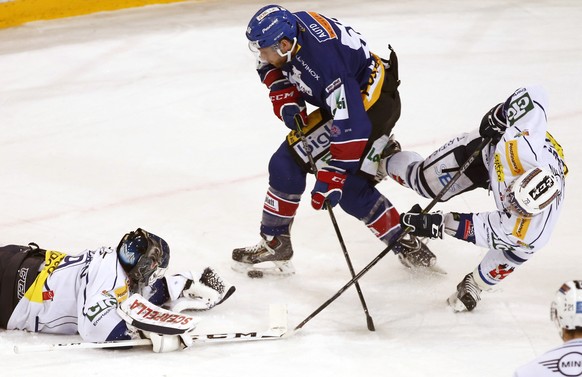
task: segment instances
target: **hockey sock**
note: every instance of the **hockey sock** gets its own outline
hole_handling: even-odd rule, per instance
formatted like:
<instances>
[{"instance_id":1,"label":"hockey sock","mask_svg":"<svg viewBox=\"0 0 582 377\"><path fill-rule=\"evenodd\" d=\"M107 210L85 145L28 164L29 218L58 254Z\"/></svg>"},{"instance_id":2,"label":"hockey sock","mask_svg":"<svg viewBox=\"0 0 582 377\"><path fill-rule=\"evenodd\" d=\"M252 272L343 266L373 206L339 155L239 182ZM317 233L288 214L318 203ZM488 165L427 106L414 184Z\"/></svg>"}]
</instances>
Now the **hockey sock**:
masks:
<instances>
[{"instance_id":1,"label":"hockey sock","mask_svg":"<svg viewBox=\"0 0 582 377\"><path fill-rule=\"evenodd\" d=\"M388 199L384 197L380 197L370 212L369 215L362 219L368 228L381 240L388 245L392 238L397 232L399 229L399 214Z\"/></svg>"},{"instance_id":2,"label":"hockey sock","mask_svg":"<svg viewBox=\"0 0 582 377\"><path fill-rule=\"evenodd\" d=\"M299 194L288 194L269 187L264 204L261 225L261 233L268 235L272 235L289 234L291 225L298 207L301 195Z\"/></svg>"}]
</instances>

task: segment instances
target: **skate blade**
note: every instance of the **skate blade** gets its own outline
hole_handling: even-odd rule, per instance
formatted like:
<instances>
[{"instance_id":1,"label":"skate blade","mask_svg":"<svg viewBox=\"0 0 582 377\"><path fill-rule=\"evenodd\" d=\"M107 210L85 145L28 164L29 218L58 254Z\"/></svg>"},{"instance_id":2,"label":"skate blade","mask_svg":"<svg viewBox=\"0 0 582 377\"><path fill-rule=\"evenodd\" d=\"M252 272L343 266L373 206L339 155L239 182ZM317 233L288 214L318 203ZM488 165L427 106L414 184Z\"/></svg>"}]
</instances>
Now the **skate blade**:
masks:
<instances>
[{"instance_id":1,"label":"skate blade","mask_svg":"<svg viewBox=\"0 0 582 377\"><path fill-rule=\"evenodd\" d=\"M443 275L448 275L447 271L442 268L438 265L434 265L429 267L425 266L421 266L411 265L407 263L402 263L402 265L412 272L417 273L425 273Z\"/></svg>"},{"instance_id":2,"label":"skate blade","mask_svg":"<svg viewBox=\"0 0 582 377\"><path fill-rule=\"evenodd\" d=\"M291 261L276 261L264 262L257 264L250 264L234 261L232 265L232 269L237 272L246 274L249 278L261 278L270 276L273 277L284 277L293 275L295 273L295 269Z\"/></svg>"}]
</instances>

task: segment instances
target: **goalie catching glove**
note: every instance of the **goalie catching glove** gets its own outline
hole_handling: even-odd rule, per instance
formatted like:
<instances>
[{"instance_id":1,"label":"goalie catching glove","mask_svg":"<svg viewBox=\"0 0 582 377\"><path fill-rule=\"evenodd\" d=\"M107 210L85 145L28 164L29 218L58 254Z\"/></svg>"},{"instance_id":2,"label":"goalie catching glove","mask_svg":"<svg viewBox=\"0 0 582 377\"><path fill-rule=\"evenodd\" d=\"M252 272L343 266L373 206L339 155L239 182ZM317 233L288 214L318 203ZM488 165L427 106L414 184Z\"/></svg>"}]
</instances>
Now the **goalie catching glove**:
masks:
<instances>
[{"instance_id":1,"label":"goalie catching glove","mask_svg":"<svg viewBox=\"0 0 582 377\"><path fill-rule=\"evenodd\" d=\"M410 227L410 233L420 237L439 238L443 239L444 217L441 211L440 212L421 214L421 206L417 204L412 207L410 211L400 215L400 224L404 227Z\"/></svg>"},{"instance_id":2,"label":"goalie catching glove","mask_svg":"<svg viewBox=\"0 0 582 377\"><path fill-rule=\"evenodd\" d=\"M179 274L166 277L168 292L171 298L164 306L173 311L177 312L181 312L185 310L208 310L220 304L230 297L235 291L235 286L226 283L212 268L208 267L199 275L189 272Z\"/></svg>"}]
</instances>

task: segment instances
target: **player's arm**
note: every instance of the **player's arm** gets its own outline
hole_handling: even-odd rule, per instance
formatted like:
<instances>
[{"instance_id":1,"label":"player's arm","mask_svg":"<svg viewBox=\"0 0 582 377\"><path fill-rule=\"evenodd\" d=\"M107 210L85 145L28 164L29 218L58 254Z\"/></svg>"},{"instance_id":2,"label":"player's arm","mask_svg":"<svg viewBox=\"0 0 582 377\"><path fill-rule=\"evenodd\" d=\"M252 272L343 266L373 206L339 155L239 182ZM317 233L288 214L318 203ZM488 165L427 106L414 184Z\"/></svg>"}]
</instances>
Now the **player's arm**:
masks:
<instances>
[{"instance_id":1,"label":"player's arm","mask_svg":"<svg viewBox=\"0 0 582 377\"><path fill-rule=\"evenodd\" d=\"M327 202L333 207L341 200L343 185L348 173L356 172L360 165L360 159L366 146L371 130L371 123L365 110L358 85L355 79L343 76L336 79L325 90L327 94L326 101L327 109L333 117L333 122L331 128L331 139L330 150L331 158L326 166L317 173L317 180L312 193L312 207L319 210L325 208Z\"/></svg>"},{"instance_id":2,"label":"player's arm","mask_svg":"<svg viewBox=\"0 0 582 377\"><path fill-rule=\"evenodd\" d=\"M288 128L295 130L296 126L294 120L294 116L299 113L302 117L305 124L307 120L306 105L297 88L293 85L284 76L281 70L271 65L262 65L257 71L262 82L266 85L269 90L269 96L273 106L273 110L276 116L285 123Z\"/></svg>"}]
</instances>

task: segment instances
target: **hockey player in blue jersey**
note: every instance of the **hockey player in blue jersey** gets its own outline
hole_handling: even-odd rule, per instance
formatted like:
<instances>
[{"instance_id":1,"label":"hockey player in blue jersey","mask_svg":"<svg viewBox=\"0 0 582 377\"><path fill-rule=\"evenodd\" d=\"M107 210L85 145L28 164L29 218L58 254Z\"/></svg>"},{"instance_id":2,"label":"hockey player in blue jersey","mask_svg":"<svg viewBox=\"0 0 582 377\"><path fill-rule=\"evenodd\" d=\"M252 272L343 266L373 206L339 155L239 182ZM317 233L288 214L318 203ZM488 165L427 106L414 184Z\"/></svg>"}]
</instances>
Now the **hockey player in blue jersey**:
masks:
<instances>
[{"instance_id":1,"label":"hockey player in blue jersey","mask_svg":"<svg viewBox=\"0 0 582 377\"><path fill-rule=\"evenodd\" d=\"M292 130L271 159L269 165L269 186L264 205L260 231L261 239L257 245L233 250L234 269L243 272L260 271L260 277L263 273L285 275L292 274L294 270L291 260L293 253L290 236L290 230L300 199L306 188L306 174L311 172L307 154L297 134L297 125L294 118L298 113L305 124L302 131L308 142L318 169L316 182L311 192L311 204L317 211L325 208L326 203L332 206L339 204L343 210L362 221L382 242L389 243L400 231L399 214L388 199L375 188L379 154L387 143L391 131L400 115L399 81L396 55L391 49L390 60L385 60L370 52L366 43L354 29L335 20L314 12L301 11L293 13L278 5L266 5L252 17L246 32L249 48L256 54L258 74L262 82L267 86L275 114ZM402 263L409 267L429 267L435 264L436 258L418 238L412 235L393 248ZM313 105L318 109L307 116L306 103Z\"/></svg>"}]
</instances>

